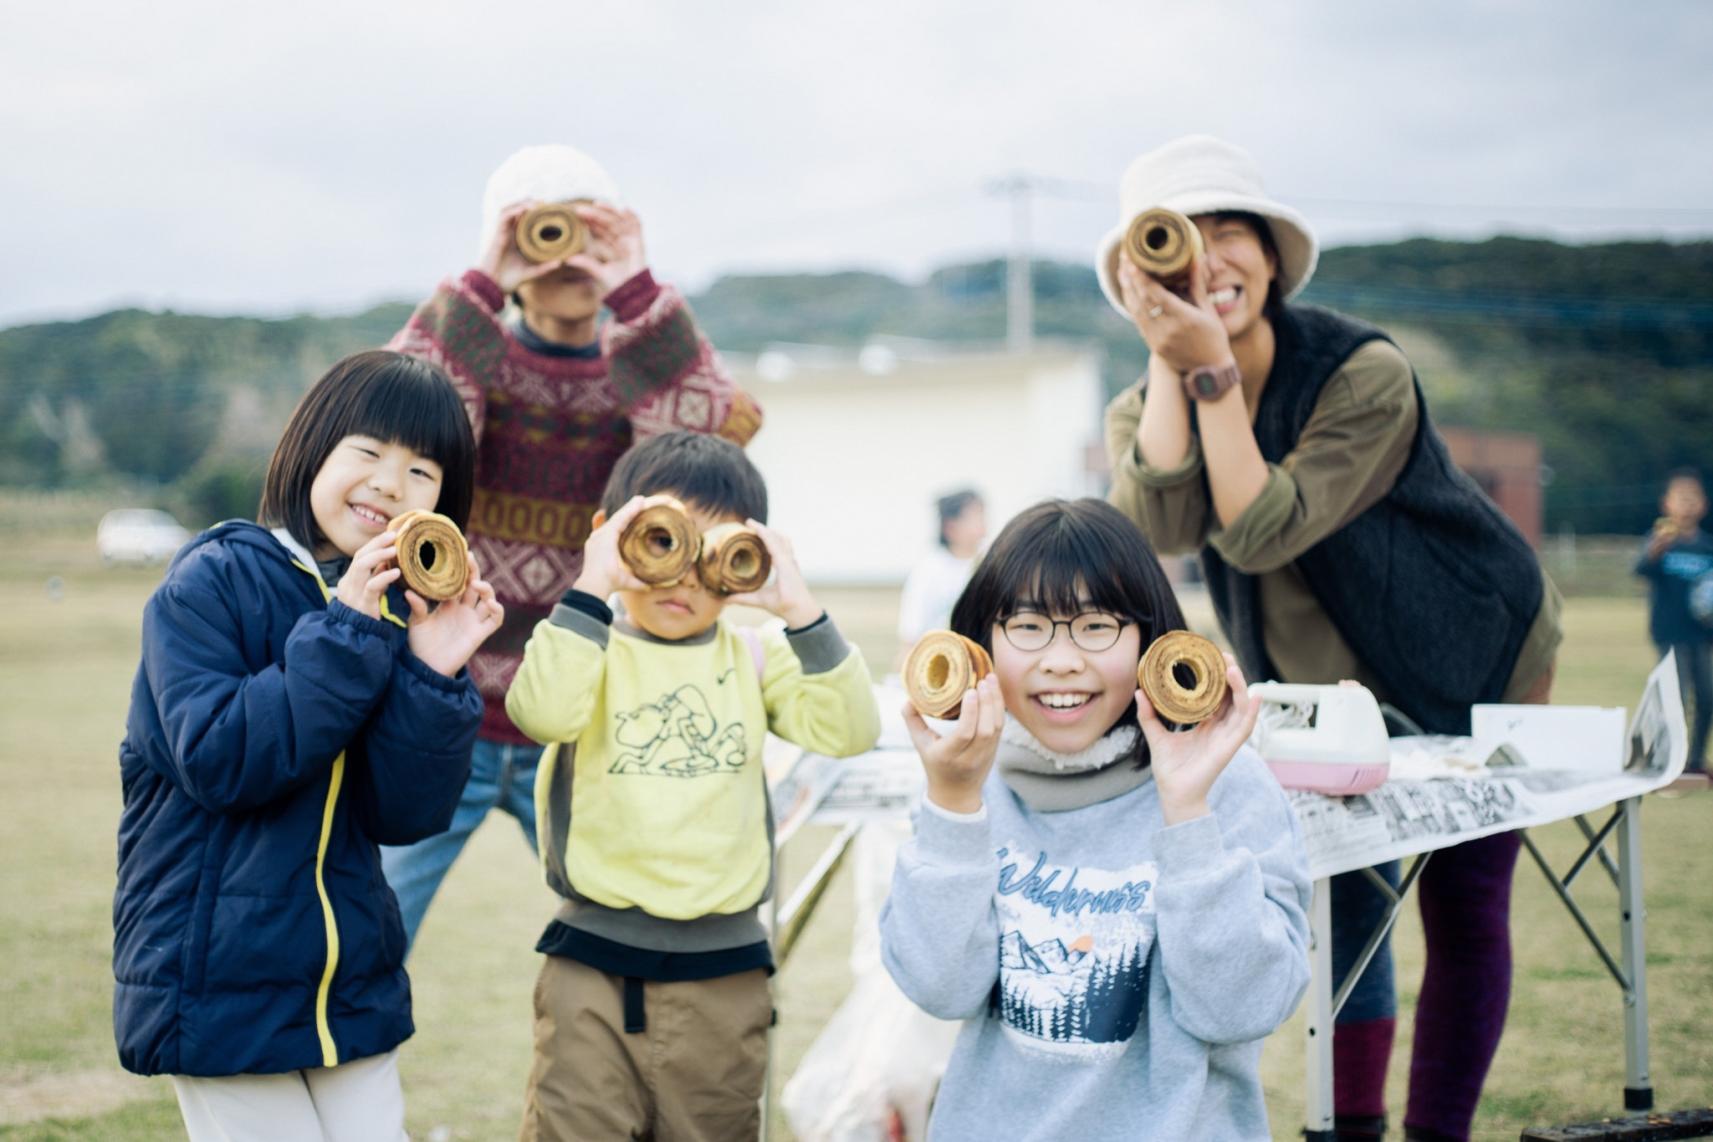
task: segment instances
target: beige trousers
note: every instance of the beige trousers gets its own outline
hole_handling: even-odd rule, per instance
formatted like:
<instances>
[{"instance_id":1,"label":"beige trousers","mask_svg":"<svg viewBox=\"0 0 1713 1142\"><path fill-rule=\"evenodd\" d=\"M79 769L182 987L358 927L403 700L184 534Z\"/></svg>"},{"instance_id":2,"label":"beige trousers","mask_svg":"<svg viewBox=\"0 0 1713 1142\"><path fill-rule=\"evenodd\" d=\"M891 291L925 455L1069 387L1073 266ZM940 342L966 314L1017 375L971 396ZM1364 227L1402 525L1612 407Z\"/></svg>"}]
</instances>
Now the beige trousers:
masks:
<instances>
[{"instance_id":1,"label":"beige trousers","mask_svg":"<svg viewBox=\"0 0 1713 1142\"><path fill-rule=\"evenodd\" d=\"M534 1055L520 1137L527 1142L542 1140L685 1142L744 1142L758 1137L772 1002L766 971L760 969L715 979L674 982L641 981L645 1030L626 1032L624 980L563 957L546 956L535 990Z\"/></svg>"}]
</instances>

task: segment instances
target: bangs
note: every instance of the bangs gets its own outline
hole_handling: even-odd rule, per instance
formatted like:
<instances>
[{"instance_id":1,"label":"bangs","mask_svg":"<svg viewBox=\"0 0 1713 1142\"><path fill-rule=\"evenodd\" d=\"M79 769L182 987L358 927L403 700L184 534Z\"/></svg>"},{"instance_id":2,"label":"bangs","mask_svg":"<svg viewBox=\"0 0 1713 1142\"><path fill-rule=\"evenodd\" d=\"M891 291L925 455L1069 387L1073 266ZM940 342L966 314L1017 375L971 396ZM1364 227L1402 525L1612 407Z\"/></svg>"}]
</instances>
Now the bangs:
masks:
<instances>
[{"instance_id":1,"label":"bangs","mask_svg":"<svg viewBox=\"0 0 1713 1142\"><path fill-rule=\"evenodd\" d=\"M453 382L435 365L391 351L371 349L340 360L310 388L298 405L273 456L265 481L257 518L267 526L283 526L306 547L315 548L323 538L313 516L310 497L311 484L339 440L352 435L367 436L384 443L400 445L436 463L443 471L436 510L464 529L467 525L474 495L476 444L468 417Z\"/></svg>"},{"instance_id":2,"label":"bangs","mask_svg":"<svg viewBox=\"0 0 1713 1142\"><path fill-rule=\"evenodd\" d=\"M471 451L470 431L461 400L444 377L423 362L402 357L384 367L352 377L345 402L330 433L334 440L350 435L365 435L383 442L401 445L447 469L457 467Z\"/></svg>"},{"instance_id":3,"label":"bangs","mask_svg":"<svg viewBox=\"0 0 1713 1142\"><path fill-rule=\"evenodd\" d=\"M952 629L990 648L992 625L1024 608L1066 618L1092 608L1138 623L1146 644L1163 632L1184 627L1182 613L1153 552L1133 523L1104 501L1085 499L1074 501L1046 501L1025 511L1005 526L953 610Z\"/></svg>"},{"instance_id":4,"label":"bangs","mask_svg":"<svg viewBox=\"0 0 1713 1142\"><path fill-rule=\"evenodd\" d=\"M1070 617L1085 610L1098 610L1143 623L1151 616L1143 612L1147 602L1126 591L1110 551L1093 536L1061 525L1042 538L1032 579L1020 583L1009 593L1011 601L1004 611L1033 610Z\"/></svg>"},{"instance_id":5,"label":"bangs","mask_svg":"<svg viewBox=\"0 0 1713 1142\"><path fill-rule=\"evenodd\" d=\"M716 436L680 430L653 436L627 450L614 466L602 495L601 508L610 517L633 496L667 494L714 515L767 522L768 498L764 479L740 446Z\"/></svg>"}]
</instances>

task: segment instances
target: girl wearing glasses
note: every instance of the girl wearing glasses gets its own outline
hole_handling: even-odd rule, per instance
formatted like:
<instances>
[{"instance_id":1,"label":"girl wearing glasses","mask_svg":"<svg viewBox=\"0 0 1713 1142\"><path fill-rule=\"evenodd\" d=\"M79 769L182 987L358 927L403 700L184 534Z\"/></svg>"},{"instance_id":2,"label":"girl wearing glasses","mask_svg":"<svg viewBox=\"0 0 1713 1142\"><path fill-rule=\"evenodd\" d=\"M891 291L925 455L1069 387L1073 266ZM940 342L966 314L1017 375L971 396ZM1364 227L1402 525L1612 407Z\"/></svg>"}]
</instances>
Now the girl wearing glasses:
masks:
<instances>
[{"instance_id":1,"label":"girl wearing glasses","mask_svg":"<svg viewBox=\"0 0 1713 1142\"><path fill-rule=\"evenodd\" d=\"M952 629L989 649L994 672L965 696L956 721L931 725L910 707L904 714L927 775L926 797L881 917L883 960L903 992L932 1015L965 1021L934 1108L930 1138L1265 1139L1269 1134L1258 1071L1261 1041L1291 1014L1308 983L1308 864L1287 799L1246 741L1258 711L1233 660L1227 660L1231 697L1217 716L1187 732L1170 732L1135 688L1138 661L1154 638L1185 623L1162 570L1137 528L1111 505L1085 499L1039 503L1007 524L952 612Z\"/></svg>"}]
</instances>

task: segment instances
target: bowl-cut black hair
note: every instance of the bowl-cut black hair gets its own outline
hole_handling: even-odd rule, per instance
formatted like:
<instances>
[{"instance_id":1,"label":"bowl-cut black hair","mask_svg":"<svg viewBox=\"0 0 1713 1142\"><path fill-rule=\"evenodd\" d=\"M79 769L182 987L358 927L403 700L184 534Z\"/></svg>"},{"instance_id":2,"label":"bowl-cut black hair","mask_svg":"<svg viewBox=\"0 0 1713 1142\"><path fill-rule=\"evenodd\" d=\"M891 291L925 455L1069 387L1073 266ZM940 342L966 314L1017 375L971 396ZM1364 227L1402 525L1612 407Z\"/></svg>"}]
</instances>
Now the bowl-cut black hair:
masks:
<instances>
[{"instance_id":1,"label":"bowl-cut black hair","mask_svg":"<svg viewBox=\"0 0 1713 1142\"><path fill-rule=\"evenodd\" d=\"M314 521L310 498L311 485L339 440L359 434L404 446L439 465L443 476L436 510L463 529L467 525L474 494L476 446L470 422L459 394L446 374L433 364L391 350L369 350L350 355L334 364L306 393L294 412L275 451L265 479L258 517L263 525L283 527L312 551L326 539Z\"/></svg>"},{"instance_id":2,"label":"bowl-cut black hair","mask_svg":"<svg viewBox=\"0 0 1713 1142\"><path fill-rule=\"evenodd\" d=\"M764 479L741 447L723 438L685 431L673 431L648 438L627 450L617 462L605 487L600 507L608 518L634 496L666 494L716 515L767 522L768 498Z\"/></svg>"}]
</instances>

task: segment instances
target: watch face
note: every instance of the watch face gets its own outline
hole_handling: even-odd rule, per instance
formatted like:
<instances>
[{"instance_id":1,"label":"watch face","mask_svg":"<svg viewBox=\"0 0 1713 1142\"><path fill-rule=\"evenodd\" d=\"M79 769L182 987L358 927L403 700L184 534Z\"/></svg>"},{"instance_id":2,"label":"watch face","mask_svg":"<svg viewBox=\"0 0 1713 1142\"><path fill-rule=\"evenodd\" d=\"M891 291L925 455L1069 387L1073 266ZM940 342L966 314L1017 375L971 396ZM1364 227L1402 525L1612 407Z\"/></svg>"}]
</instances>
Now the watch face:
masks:
<instances>
[{"instance_id":1,"label":"watch face","mask_svg":"<svg viewBox=\"0 0 1713 1142\"><path fill-rule=\"evenodd\" d=\"M1205 398L1211 398L1219 395L1220 387L1217 374L1211 370L1199 370L1192 375L1192 382L1198 396Z\"/></svg>"}]
</instances>

